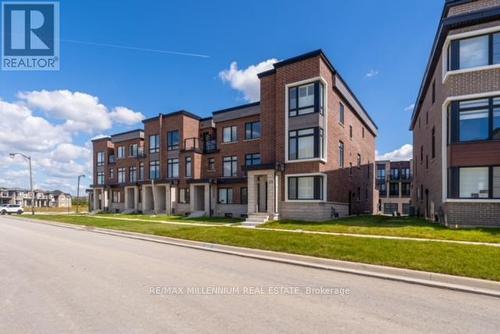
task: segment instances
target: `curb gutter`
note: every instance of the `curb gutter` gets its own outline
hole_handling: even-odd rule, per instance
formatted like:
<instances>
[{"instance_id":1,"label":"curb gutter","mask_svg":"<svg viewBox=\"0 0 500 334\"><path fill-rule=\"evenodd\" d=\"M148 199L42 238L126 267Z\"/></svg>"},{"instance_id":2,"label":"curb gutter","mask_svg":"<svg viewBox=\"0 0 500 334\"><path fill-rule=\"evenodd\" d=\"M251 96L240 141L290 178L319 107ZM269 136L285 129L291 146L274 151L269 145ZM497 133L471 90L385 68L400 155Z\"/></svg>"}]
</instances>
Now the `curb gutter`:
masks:
<instances>
[{"instance_id":1,"label":"curb gutter","mask_svg":"<svg viewBox=\"0 0 500 334\"><path fill-rule=\"evenodd\" d=\"M226 254L243 257L306 267L352 274L432 287L495 297L500 298L500 282L435 273L352 262L320 258L308 256L254 249L201 242L130 232L99 228L82 225L77 225L22 218L14 218L24 221L71 229L152 242Z\"/></svg>"}]
</instances>

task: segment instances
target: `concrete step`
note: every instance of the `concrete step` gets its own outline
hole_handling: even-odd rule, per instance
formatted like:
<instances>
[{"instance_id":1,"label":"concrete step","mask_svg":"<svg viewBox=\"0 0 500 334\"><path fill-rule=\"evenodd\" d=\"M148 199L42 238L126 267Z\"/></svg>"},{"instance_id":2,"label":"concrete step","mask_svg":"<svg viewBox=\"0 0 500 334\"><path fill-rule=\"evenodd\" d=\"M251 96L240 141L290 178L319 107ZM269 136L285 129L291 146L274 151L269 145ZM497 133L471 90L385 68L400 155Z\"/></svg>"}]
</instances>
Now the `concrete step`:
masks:
<instances>
[{"instance_id":1,"label":"concrete step","mask_svg":"<svg viewBox=\"0 0 500 334\"><path fill-rule=\"evenodd\" d=\"M205 211L195 211L189 214L188 218L197 218L204 217L206 215Z\"/></svg>"},{"instance_id":2,"label":"concrete step","mask_svg":"<svg viewBox=\"0 0 500 334\"><path fill-rule=\"evenodd\" d=\"M243 226L248 227L255 227L259 225L261 225L265 223L269 220L269 214L265 213L254 213L249 215L247 219L242 223Z\"/></svg>"}]
</instances>

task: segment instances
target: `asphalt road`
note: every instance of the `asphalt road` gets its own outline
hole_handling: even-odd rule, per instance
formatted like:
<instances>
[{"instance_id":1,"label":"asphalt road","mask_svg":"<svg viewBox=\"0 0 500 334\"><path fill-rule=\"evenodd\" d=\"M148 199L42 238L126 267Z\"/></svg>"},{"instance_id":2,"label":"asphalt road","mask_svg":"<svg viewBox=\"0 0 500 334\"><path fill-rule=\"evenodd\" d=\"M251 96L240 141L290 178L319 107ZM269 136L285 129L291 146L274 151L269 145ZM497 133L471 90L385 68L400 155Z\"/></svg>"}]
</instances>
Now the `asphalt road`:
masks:
<instances>
[{"instance_id":1,"label":"asphalt road","mask_svg":"<svg viewBox=\"0 0 500 334\"><path fill-rule=\"evenodd\" d=\"M358 276L294 266L93 233L0 217L0 333L283 333L430 333L500 333L500 300L496 298ZM346 290L322 290L322 294L308 294L308 287L342 288Z\"/></svg>"}]
</instances>

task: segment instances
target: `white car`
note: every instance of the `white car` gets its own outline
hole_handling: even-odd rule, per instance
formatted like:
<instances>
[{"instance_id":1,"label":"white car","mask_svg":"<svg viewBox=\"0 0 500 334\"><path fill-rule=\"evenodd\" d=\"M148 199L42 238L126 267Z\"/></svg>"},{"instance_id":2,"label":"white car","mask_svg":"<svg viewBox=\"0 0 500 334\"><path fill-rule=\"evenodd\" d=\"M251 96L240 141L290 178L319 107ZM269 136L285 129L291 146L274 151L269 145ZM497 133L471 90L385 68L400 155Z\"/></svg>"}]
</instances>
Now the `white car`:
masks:
<instances>
[{"instance_id":1,"label":"white car","mask_svg":"<svg viewBox=\"0 0 500 334\"><path fill-rule=\"evenodd\" d=\"M0 206L0 213L1 215L10 214L19 214L17 215L23 214L24 211L21 205L15 204L10 204L6 205Z\"/></svg>"}]
</instances>

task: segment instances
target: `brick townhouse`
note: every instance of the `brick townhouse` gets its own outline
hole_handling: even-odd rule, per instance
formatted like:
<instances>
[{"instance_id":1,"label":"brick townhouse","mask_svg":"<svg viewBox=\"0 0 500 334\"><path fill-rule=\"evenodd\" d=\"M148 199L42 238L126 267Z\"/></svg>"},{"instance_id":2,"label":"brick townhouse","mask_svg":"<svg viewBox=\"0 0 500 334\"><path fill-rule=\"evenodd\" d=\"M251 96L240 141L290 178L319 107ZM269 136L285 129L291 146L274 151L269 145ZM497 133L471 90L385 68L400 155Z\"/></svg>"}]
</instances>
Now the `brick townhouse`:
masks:
<instances>
[{"instance_id":1,"label":"brick townhouse","mask_svg":"<svg viewBox=\"0 0 500 334\"><path fill-rule=\"evenodd\" d=\"M414 185L413 200L418 214L450 226L500 226L500 0L447 0L445 5L428 64L421 86L411 122L414 140Z\"/></svg>"},{"instance_id":2,"label":"brick townhouse","mask_svg":"<svg viewBox=\"0 0 500 334\"><path fill-rule=\"evenodd\" d=\"M261 94L261 101L214 112L210 118L203 118L186 111L179 111L143 120L145 128L94 140L94 180L91 202L94 210L107 210L115 212L134 212L247 217L255 223L278 218L321 220L361 213L374 213L378 200L374 185L375 179L374 171L376 126L361 104L322 51L318 50L276 63L273 69L259 74Z\"/></svg>"},{"instance_id":3,"label":"brick townhouse","mask_svg":"<svg viewBox=\"0 0 500 334\"><path fill-rule=\"evenodd\" d=\"M376 188L379 193L379 203L377 212L387 215L410 215L412 184L413 175L412 166L412 160L408 161L376 161Z\"/></svg>"}]
</instances>

